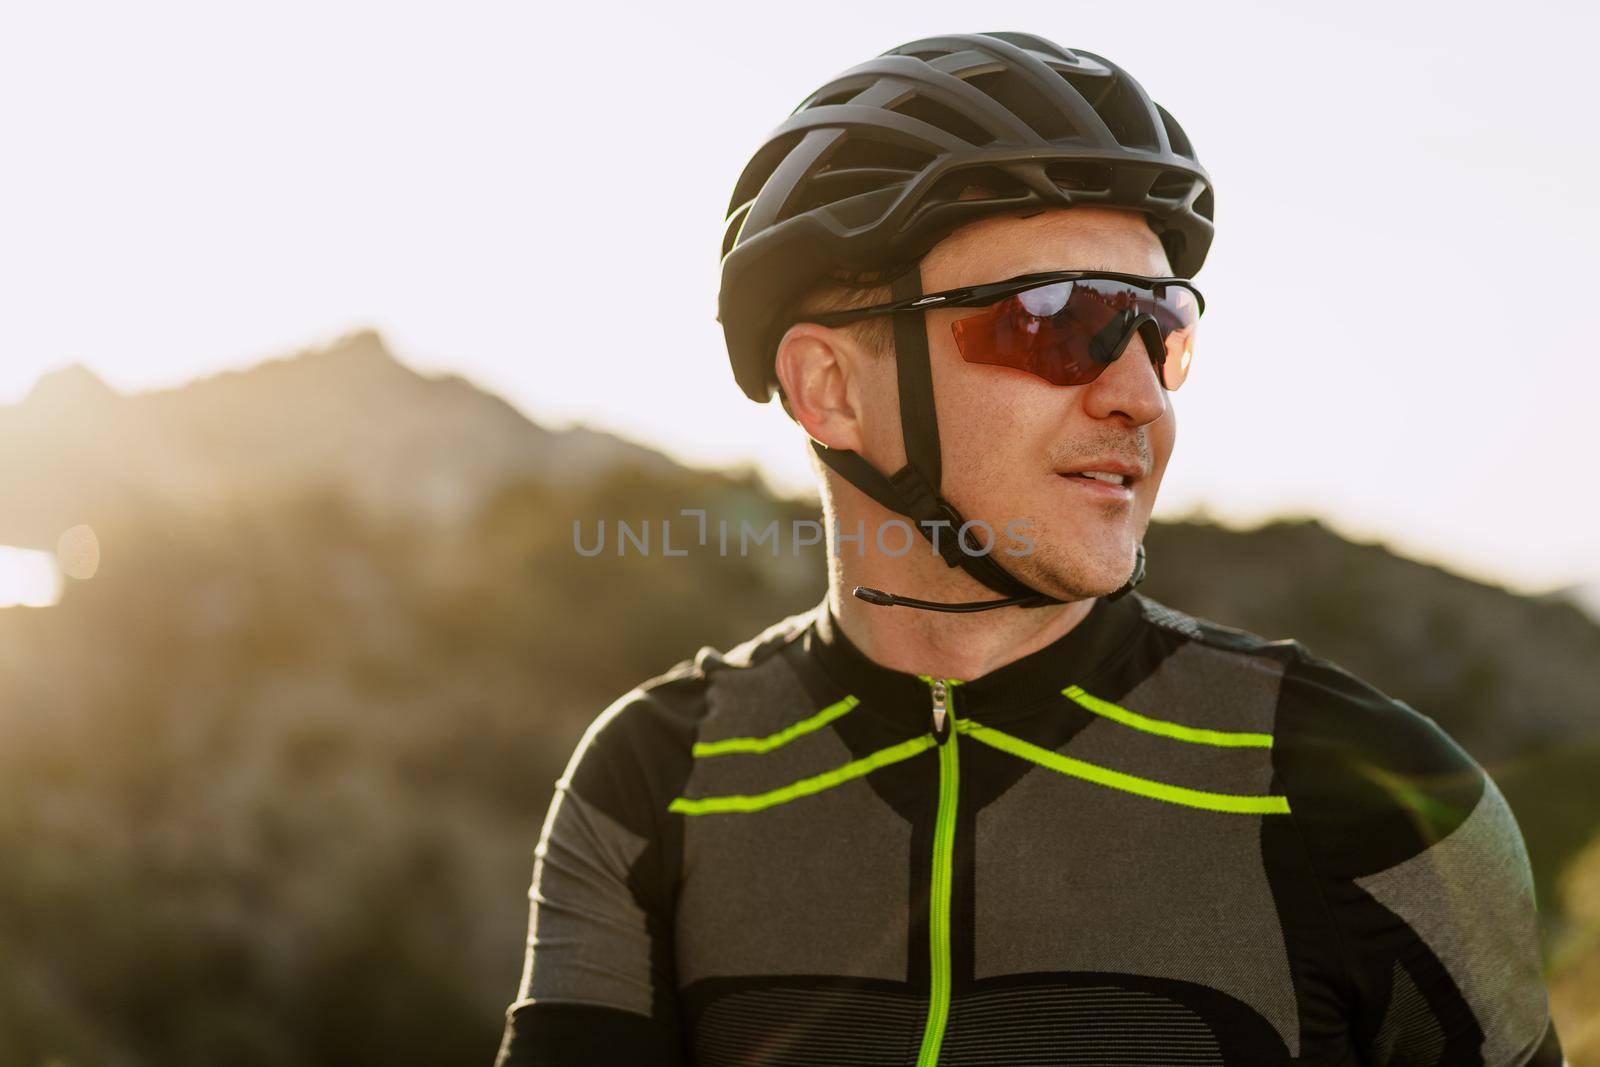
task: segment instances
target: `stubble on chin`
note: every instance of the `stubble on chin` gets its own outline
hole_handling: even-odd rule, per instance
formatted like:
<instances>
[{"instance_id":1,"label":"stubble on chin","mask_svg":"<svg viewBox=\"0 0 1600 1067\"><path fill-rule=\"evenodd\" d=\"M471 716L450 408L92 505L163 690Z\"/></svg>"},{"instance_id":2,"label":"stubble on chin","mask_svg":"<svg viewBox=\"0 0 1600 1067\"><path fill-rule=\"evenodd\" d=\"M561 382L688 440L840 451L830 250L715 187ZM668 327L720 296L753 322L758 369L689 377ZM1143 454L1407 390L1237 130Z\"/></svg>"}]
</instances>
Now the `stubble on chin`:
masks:
<instances>
[{"instance_id":1,"label":"stubble on chin","mask_svg":"<svg viewBox=\"0 0 1600 1067\"><path fill-rule=\"evenodd\" d=\"M999 562L1033 587L1062 599L1076 600L1107 595L1121 587L1133 569L1138 538L1127 544L1127 538L1100 539L1087 551L1071 531L1060 526L1042 529L1034 524L1027 534L1033 542L1032 552L1011 558L1002 553Z\"/></svg>"}]
</instances>

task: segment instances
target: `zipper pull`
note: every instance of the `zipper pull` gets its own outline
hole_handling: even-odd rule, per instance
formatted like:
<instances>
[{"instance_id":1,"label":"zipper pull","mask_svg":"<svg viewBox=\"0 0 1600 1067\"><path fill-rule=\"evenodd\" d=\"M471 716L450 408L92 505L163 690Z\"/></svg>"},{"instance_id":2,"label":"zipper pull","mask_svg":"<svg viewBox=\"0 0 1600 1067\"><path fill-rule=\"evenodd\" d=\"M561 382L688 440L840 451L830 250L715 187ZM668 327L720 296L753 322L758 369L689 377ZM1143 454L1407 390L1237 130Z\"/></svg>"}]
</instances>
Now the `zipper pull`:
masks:
<instances>
[{"instance_id":1,"label":"zipper pull","mask_svg":"<svg viewBox=\"0 0 1600 1067\"><path fill-rule=\"evenodd\" d=\"M931 681L932 699L932 714L933 732L939 744L943 744L948 737L948 731L946 727L948 720L948 694L946 682L941 679L935 679Z\"/></svg>"}]
</instances>

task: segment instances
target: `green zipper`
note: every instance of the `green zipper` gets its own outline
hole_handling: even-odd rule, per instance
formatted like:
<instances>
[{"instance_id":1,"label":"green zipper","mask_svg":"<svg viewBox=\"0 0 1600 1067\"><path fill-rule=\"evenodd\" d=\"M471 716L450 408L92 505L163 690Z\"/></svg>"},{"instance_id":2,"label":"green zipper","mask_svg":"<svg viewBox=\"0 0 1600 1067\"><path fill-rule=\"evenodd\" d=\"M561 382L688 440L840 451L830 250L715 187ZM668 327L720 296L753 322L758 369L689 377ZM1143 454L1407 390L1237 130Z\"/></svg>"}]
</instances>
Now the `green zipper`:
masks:
<instances>
[{"instance_id":1,"label":"green zipper","mask_svg":"<svg viewBox=\"0 0 1600 1067\"><path fill-rule=\"evenodd\" d=\"M929 1009L917 1067L936 1067L949 1013L951 991L950 910L953 874L953 851L959 776L956 723L949 707L949 688L960 680L924 678L932 690L932 724L940 759L939 790L930 891L930 937L931 991Z\"/></svg>"}]
</instances>

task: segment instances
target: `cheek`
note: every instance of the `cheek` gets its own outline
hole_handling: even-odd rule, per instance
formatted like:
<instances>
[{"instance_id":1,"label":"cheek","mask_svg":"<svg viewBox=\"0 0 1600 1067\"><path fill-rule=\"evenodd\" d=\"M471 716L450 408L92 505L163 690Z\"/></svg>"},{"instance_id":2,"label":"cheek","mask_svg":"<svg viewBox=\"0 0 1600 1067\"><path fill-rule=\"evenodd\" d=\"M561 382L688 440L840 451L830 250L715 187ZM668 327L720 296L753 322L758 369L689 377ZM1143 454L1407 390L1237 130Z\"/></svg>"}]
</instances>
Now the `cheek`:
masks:
<instances>
[{"instance_id":1,"label":"cheek","mask_svg":"<svg viewBox=\"0 0 1600 1067\"><path fill-rule=\"evenodd\" d=\"M945 453L944 482L952 490L960 478L963 496L983 495L989 487L1012 486L1038 469L1052 442L1059 436L1062 417L1060 392L1046 382L1025 373L966 363L960 356L946 325L941 327L945 335L933 337L932 361L940 438Z\"/></svg>"},{"instance_id":2,"label":"cheek","mask_svg":"<svg viewBox=\"0 0 1600 1067\"><path fill-rule=\"evenodd\" d=\"M1174 448L1176 437L1176 413L1169 395L1165 395L1166 409L1163 416L1145 425L1146 440L1150 453L1151 473L1135 491L1139 512L1147 519L1151 514L1164 479L1165 471Z\"/></svg>"},{"instance_id":3,"label":"cheek","mask_svg":"<svg viewBox=\"0 0 1600 1067\"><path fill-rule=\"evenodd\" d=\"M948 403L941 394L939 414L941 438L953 451L947 471L973 472L967 480L978 482L971 487L980 490L983 484L1013 483L1028 476L1027 472L1038 469L1053 440L1059 436L1062 418L1060 396L1047 384L1022 374L972 367L957 375Z\"/></svg>"},{"instance_id":4,"label":"cheek","mask_svg":"<svg viewBox=\"0 0 1600 1067\"><path fill-rule=\"evenodd\" d=\"M1170 395L1164 395L1166 410L1164 415L1149 425L1149 439L1152 451L1152 460L1154 471L1158 473L1163 471L1175 446L1177 431L1177 413Z\"/></svg>"},{"instance_id":5,"label":"cheek","mask_svg":"<svg viewBox=\"0 0 1600 1067\"><path fill-rule=\"evenodd\" d=\"M859 402L862 432L871 454L887 458L901 453L901 432L898 413L898 387L892 359L885 358L881 367L875 365L863 382L855 401Z\"/></svg>"}]
</instances>

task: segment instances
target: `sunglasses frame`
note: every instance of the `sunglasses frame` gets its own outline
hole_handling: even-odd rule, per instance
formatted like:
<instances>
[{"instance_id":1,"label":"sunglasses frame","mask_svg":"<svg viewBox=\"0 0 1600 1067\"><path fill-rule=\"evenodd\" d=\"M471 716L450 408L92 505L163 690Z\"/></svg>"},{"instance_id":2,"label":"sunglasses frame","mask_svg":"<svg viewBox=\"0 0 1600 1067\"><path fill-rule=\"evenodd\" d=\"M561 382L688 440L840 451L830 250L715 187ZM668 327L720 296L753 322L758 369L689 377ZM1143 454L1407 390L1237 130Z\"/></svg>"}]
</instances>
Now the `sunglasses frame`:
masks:
<instances>
[{"instance_id":1,"label":"sunglasses frame","mask_svg":"<svg viewBox=\"0 0 1600 1067\"><path fill-rule=\"evenodd\" d=\"M873 316L922 311L943 307L972 308L989 307L1007 298L1029 290L1064 281L1104 279L1124 282L1153 292L1175 285L1188 289L1194 295L1199 309L1197 317L1204 314L1205 298L1191 280L1174 277L1155 277L1111 271L1052 271L1017 276L1010 279L947 290L913 298L861 308L836 311L809 316L803 320L830 327L843 325Z\"/></svg>"},{"instance_id":2,"label":"sunglasses frame","mask_svg":"<svg viewBox=\"0 0 1600 1067\"><path fill-rule=\"evenodd\" d=\"M1204 314L1204 296L1191 280L1174 277L1155 277L1121 272L1072 270L1031 273L1000 281L957 288L862 308L822 313L803 320L830 327L843 325L874 316L926 311L935 308L987 308L1024 292L1062 282L1085 280L1114 280L1158 295L1162 289L1175 286L1184 288L1192 294L1197 304L1196 321ZM1152 315L1144 314L1135 319L1107 361L1115 360L1136 331L1151 329L1160 334L1160 326ZM1158 361L1153 358L1163 388L1170 392L1177 386L1167 386L1165 357ZM1166 336L1146 339L1153 352L1158 347L1165 348ZM951 323L954 330L962 318Z\"/></svg>"}]
</instances>

